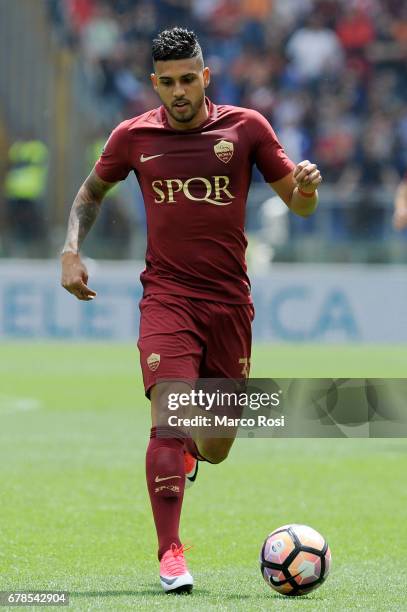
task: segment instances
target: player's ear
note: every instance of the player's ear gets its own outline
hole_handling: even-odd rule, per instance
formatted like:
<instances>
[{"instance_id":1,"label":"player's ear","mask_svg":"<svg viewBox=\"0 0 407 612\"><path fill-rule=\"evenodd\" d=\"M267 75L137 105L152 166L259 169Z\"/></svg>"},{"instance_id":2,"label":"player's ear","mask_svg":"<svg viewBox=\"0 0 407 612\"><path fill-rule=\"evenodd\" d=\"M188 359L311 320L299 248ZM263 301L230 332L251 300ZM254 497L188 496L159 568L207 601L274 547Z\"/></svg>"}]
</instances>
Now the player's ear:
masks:
<instances>
[{"instance_id":1,"label":"player's ear","mask_svg":"<svg viewBox=\"0 0 407 612\"><path fill-rule=\"evenodd\" d=\"M209 86L210 82L210 69L207 67L206 66L203 70L203 75L204 87L206 88Z\"/></svg>"},{"instance_id":2,"label":"player's ear","mask_svg":"<svg viewBox=\"0 0 407 612\"><path fill-rule=\"evenodd\" d=\"M152 83L152 85L155 91L157 91L158 82L157 77L155 73L151 73L150 75L150 79Z\"/></svg>"}]
</instances>

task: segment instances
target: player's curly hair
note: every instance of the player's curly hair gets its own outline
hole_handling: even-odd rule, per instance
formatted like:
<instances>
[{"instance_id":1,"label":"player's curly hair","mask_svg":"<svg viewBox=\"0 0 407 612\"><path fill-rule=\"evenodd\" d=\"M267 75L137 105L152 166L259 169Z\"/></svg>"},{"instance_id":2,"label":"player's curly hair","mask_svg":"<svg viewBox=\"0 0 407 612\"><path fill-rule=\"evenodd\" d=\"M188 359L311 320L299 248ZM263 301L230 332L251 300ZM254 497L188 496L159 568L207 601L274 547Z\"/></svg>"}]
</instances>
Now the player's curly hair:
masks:
<instances>
[{"instance_id":1,"label":"player's curly hair","mask_svg":"<svg viewBox=\"0 0 407 612\"><path fill-rule=\"evenodd\" d=\"M164 61L182 59L187 59L200 56L202 58L202 51L197 38L196 34L192 31L179 27L174 27L160 32L152 43L152 53L153 61Z\"/></svg>"}]
</instances>

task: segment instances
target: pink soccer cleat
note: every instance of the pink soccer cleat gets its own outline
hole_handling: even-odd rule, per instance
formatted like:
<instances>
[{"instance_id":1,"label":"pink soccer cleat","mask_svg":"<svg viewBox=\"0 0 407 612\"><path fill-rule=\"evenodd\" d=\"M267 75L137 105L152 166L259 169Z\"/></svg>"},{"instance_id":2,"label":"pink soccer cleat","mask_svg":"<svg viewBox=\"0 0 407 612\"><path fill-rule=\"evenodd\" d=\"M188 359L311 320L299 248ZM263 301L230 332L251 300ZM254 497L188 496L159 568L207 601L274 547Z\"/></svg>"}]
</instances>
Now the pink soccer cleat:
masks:
<instances>
[{"instance_id":1,"label":"pink soccer cleat","mask_svg":"<svg viewBox=\"0 0 407 612\"><path fill-rule=\"evenodd\" d=\"M196 479L198 471L198 460L192 456L189 452L184 450L185 479L185 488L191 487L194 483Z\"/></svg>"},{"instance_id":2,"label":"pink soccer cleat","mask_svg":"<svg viewBox=\"0 0 407 612\"><path fill-rule=\"evenodd\" d=\"M182 545L179 548L174 542L170 549L165 552L160 561L160 582L165 592L170 593L191 593L193 586L193 578L187 568L184 556L184 552L190 549Z\"/></svg>"}]
</instances>

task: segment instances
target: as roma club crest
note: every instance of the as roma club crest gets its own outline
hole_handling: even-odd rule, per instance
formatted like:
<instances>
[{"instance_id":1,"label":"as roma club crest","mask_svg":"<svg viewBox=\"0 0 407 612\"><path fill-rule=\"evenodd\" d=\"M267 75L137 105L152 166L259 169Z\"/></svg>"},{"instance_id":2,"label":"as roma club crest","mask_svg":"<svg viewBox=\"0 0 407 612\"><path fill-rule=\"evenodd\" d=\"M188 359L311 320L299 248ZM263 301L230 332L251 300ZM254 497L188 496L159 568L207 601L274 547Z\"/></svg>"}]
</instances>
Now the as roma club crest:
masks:
<instances>
[{"instance_id":1,"label":"as roma club crest","mask_svg":"<svg viewBox=\"0 0 407 612\"><path fill-rule=\"evenodd\" d=\"M215 145L214 146L214 151L219 160L225 163L225 164L229 162L233 155L234 151L234 147L233 143L225 140L222 140Z\"/></svg>"},{"instance_id":2,"label":"as roma club crest","mask_svg":"<svg viewBox=\"0 0 407 612\"><path fill-rule=\"evenodd\" d=\"M147 359L147 364L150 370L152 371L156 371L160 363L160 355L158 354L152 353Z\"/></svg>"}]
</instances>

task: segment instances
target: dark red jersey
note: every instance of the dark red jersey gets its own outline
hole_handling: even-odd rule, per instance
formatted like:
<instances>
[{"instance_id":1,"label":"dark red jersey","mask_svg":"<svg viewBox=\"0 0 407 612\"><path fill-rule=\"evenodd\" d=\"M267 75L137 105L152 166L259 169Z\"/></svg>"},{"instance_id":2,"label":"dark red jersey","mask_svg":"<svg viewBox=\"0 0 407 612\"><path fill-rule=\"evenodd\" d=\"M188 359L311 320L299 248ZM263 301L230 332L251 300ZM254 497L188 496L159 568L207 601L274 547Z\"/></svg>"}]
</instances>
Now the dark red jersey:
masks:
<instances>
[{"instance_id":1,"label":"dark red jersey","mask_svg":"<svg viewBox=\"0 0 407 612\"><path fill-rule=\"evenodd\" d=\"M209 115L206 121L198 127L187 131L173 129L168 122L164 106L122 123L113 131L95 168L99 178L109 182L124 180L132 169L137 176L145 202L147 222L147 240L146 267L141 276L145 294L170 294L231 303L247 303L251 301L245 258L247 242L244 231L246 202L253 164L257 165L267 182L273 182L285 177L294 167L293 162L287 157L272 128L264 117L256 111L227 105L215 105L207 100Z\"/></svg>"}]
</instances>

